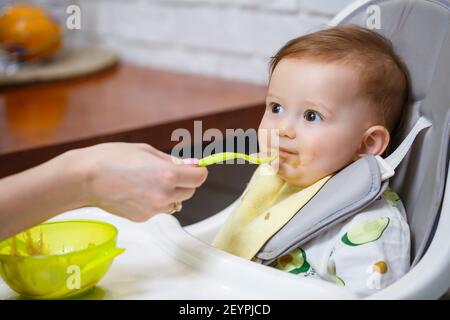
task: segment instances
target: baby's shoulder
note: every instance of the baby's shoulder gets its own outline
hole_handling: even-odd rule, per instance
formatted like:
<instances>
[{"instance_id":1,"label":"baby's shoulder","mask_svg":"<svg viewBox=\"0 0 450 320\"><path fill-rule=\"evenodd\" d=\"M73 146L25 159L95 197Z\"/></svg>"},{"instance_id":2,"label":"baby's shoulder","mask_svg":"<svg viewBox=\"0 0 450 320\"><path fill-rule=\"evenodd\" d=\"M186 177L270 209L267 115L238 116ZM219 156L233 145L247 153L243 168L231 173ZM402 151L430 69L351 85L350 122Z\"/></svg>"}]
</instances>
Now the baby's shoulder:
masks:
<instances>
[{"instance_id":1,"label":"baby's shoulder","mask_svg":"<svg viewBox=\"0 0 450 320\"><path fill-rule=\"evenodd\" d=\"M400 198L388 188L384 193L371 204L356 214L344 220L330 228L322 234L308 242L305 247L310 248L315 247L324 249L334 250L336 246L340 247L346 245L354 245L358 246L363 243L380 244L386 241L390 243L404 243L406 246L410 241L410 231L406 216L405 210L401 202Z\"/></svg>"},{"instance_id":2,"label":"baby's shoulder","mask_svg":"<svg viewBox=\"0 0 450 320\"><path fill-rule=\"evenodd\" d=\"M384 232L402 234L409 238L409 227L406 214L405 209L398 195L389 188L385 192L371 204L357 214L343 222L338 229L339 229L338 234L358 233L362 232L375 234L376 233L383 234Z\"/></svg>"}]
</instances>

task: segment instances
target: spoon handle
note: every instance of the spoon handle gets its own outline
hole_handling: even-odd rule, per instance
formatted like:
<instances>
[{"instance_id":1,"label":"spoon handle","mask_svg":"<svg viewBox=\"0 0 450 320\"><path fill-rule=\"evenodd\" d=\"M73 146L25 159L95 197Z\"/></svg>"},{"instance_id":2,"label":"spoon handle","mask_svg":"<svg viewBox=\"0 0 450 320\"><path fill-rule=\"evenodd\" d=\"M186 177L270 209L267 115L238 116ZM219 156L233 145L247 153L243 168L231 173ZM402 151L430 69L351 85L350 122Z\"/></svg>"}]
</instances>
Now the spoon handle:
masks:
<instances>
[{"instance_id":1,"label":"spoon handle","mask_svg":"<svg viewBox=\"0 0 450 320\"><path fill-rule=\"evenodd\" d=\"M254 164L259 164L268 163L275 159L276 155L272 155L271 157L257 157L245 154L239 153L227 152L219 153L208 156L203 158L198 161L198 166L203 167L222 162L233 159L240 158Z\"/></svg>"}]
</instances>

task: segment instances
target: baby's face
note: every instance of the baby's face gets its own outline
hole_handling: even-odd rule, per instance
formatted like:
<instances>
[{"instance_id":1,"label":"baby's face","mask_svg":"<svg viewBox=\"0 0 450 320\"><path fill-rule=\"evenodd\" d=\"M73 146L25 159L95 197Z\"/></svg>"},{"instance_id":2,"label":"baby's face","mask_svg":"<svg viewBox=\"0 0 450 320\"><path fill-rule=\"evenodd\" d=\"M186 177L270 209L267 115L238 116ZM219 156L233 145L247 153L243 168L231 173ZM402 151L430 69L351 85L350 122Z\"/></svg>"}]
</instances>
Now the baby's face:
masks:
<instances>
[{"instance_id":1,"label":"baby's face","mask_svg":"<svg viewBox=\"0 0 450 320\"><path fill-rule=\"evenodd\" d=\"M301 186L308 186L320 179L341 169L358 158L363 136L366 131L373 123L370 109L365 100L360 97L357 72L349 66L331 63L327 64L305 59L287 58L281 60L274 70L270 82L266 102L266 110L259 128L260 151L265 152L276 150L279 154L279 176L291 183ZM277 129L277 138L267 139L262 129Z\"/></svg>"}]
</instances>

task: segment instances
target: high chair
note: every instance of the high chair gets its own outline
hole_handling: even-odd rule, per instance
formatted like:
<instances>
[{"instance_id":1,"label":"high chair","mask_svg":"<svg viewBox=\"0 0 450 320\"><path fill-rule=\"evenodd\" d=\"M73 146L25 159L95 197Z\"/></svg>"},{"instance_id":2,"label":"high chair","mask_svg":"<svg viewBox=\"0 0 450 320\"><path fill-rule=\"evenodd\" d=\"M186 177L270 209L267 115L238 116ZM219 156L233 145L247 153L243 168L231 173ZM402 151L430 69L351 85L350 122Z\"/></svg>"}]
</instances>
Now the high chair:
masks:
<instances>
[{"instance_id":1,"label":"high chair","mask_svg":"<svg viewBox=\"0 0 450 320\"><path fill-rule=\"evenodd\" d=\"M405 276L387 288L372 295L367 299L437 299L450 287L450 188L446 183L450 178L449 166L450 104L450 2L443 0L365 0L355 2L342 11L331 21L330 25L354 24L368 26L368 18L373 19L373 14L379 14L381 29L376 30L392 41L397 52L407 65L411 75L413 102L403 116L402 125L397 131L394 141L394 147L403 140L421 115L432 123L431 127L419 134L406 157L397 168L395 176L390 179L392 189L397 192L405 205L412 236L412 268ZM84 208L65 213L54 219L98 219L113 223L119 230L119 246L128 250L116 260L111 269L99 285L106 299L355 299L352 293L329 282L300 277L243 259L213 248L209 244L232 210L233 205L207 219L183 228L174 217L163 213L142 224L137 224L109 214L97 208ZM15 294L0 281L0 298L15 298Z\"/></svg>"}]
</instances>

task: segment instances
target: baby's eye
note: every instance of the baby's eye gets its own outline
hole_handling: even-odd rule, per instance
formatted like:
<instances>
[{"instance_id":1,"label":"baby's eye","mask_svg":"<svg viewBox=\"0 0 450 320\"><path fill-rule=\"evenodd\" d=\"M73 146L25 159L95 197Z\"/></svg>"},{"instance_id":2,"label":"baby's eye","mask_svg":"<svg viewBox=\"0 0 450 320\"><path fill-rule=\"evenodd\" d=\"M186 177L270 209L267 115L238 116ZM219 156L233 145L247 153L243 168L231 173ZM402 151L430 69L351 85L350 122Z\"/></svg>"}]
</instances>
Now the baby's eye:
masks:
<instances>
[{"instance_id":1,"label":"baby's eye","mask_svg":"<svg viewBox=\"0 0 450 320\"><path fill-rule=\"evenodd\" d=\"M323 120L321 116L318 112L311 110L306 110L304 114L304 119L309 122L321 121Z\"/></svg>"},{"instance_id":2,"label":"baby's eye","mask_svg":"<svg viewBox=\"0 0 450 320\"><path fill-rule=\"evenodd\" d=\"M272 113L276 114L280 113L284 111L284 108L279 104L273 104L272 107Z\"/></svg>"}]
</instances>

